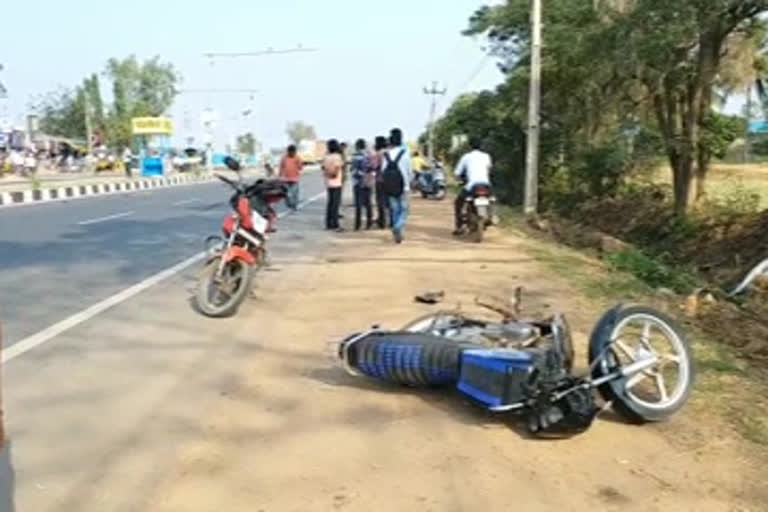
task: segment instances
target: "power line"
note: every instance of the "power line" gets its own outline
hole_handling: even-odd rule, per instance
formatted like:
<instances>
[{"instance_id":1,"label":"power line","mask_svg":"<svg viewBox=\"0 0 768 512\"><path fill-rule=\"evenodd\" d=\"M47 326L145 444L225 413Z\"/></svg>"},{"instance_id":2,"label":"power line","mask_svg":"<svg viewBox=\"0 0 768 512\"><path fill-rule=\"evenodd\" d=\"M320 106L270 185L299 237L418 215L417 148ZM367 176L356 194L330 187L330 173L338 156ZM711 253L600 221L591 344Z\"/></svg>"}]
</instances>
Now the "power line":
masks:
<instances>
[{"instance_id":1,"label":"power line","mask_svg":"<svg viewBox=\"0 0 768 512\"><path fill-rule=\"evenodd\" d=\"M252 93L250 94L261 92L257 89L181 89L176 92L181 93L244 93Z\"/></svg>"},{"instance_id":2,"label":"power line","mask_svg":"<svg viewBox=\"0 0 768 512\"><path fill-rule=\"evenodd\" d=\"M312 48L305 48L298 46L297 48L276 50L271 48L262 51L246 52L214 52L204 53L203 56L208 58L229 57L251 57L273 55L293 53L299 53L314 52L319 50Z\"/></svg>"},{"instance_id":3,"label":"power line","mask_svg":"<svg viewBox=\"0 0 768 512\"><path fill-rule=\"evenodd\" d=\"M485 67L491 58L491 54L486 54L481 60L478 65L469 76L461 86L462 87L457 88L458 93L463 92L466 87L473 82L482 71Z\"/></svg>"}]
</instances>

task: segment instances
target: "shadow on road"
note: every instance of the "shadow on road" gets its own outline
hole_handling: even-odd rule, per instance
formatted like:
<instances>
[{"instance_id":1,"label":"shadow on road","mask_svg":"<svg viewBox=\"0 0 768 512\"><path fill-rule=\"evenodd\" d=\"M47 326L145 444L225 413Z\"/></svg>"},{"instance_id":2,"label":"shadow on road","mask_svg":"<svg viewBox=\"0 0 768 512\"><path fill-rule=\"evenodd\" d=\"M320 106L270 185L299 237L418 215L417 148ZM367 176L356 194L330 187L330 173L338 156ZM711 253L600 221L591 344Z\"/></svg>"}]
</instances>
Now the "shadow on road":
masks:
<instances>
[{"instance_id":1,"label":"shadow on road","mask_svg":"<svg viewBox=\"0 0 768 512\"><path fill-rule=\"evenodd\" d=\"M15 473L12 461L12 450L11 443L9 440L0 451L0 512L16 512L14 500L15 492Z\"/></svg>"}]
</instances>

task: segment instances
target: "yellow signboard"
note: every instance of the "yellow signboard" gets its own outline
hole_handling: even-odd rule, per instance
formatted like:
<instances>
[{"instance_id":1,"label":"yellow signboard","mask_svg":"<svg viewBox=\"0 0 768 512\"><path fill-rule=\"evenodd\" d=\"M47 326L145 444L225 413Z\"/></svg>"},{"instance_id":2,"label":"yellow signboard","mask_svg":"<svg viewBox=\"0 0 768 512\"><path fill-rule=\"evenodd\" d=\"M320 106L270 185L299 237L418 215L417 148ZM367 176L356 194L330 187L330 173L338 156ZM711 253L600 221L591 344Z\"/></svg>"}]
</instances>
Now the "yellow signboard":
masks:
<instances>
[{"instance_id":1,"label":"yellow signboard","mask_svg":"<svg viewBox=\"0 0 768 512\"><path fill-rule=\"evenodd\" d=\"M141 117L141 118L132 118L132 132L134 135L149 134L160 134L171 135L173 132L173 124L171 119L160 117Z\"/></svg>"}]
</instances>

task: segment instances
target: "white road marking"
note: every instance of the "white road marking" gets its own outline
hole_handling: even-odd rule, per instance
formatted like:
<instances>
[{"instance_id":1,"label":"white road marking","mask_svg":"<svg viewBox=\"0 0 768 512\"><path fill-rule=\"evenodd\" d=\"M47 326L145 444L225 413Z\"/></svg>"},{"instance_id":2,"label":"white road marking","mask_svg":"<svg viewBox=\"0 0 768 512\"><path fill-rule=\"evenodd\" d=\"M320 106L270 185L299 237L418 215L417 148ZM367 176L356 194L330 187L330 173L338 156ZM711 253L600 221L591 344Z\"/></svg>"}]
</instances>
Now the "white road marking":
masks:
<instances>
[{"instance_id":1,"label":"white road marking","mask_svg":"<svg viewBox=\"0 0 768 512\"><path fill-rule=\"evenodd\" d=\"M0 360L3 364L49 341L66 331L135 296L166 279L175 275L204 258L206 251L201 251L193 256L136 284L117 293L77 313L2 350L2 356ZM298 206L301 208L324 196L325 191L301 202ZM285 211L278 214L279 219L293 212Z\"/></svg>"},{"instance_id":2,"label":"white road marking","mask_svg":"<svg viewBox=\"0 0 768 512\"><path fill-rule=\"evenodd\" d=\"M178 201L172 204L174 206L180 206L194 202L198 201L200 200L196 198L192 198L186 200Z\"/></svg>"},{"instance_id":3,"label":"white road marking","mask_svg":"<svg viewBox=\"0 0 768 512\"><path fill-rule=\"evenodd\" d=\"M125 212L89 220L78 222L78 225L88 225L102 222L132 215L136 212L134 211L128 211L130 212Z\"/></svg>"}]
</instances>

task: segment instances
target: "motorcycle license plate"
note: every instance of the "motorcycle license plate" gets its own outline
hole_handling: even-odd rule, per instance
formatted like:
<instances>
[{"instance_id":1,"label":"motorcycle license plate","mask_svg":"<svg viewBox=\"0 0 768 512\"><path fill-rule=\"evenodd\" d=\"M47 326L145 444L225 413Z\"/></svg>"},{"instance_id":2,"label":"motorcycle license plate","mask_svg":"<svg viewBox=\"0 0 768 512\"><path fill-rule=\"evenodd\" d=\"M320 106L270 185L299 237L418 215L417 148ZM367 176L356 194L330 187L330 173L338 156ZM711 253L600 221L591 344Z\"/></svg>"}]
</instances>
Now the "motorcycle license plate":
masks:
<instances>
[{"instance_id":1,"label":"motorcycle license plate","mask_svg":"<svg viewBox=\"0 0 768 512\"><path fill-rule=\"evenodd\" d=\"M252 210L252 217L254 226L254 230L260 234L265 234L268 226L268 220L263 217L257 212L254 210Z\"/></svg>"},{"instance_id":2,"label":"motorcycle license plate","mask_svg":"<svg viewBox=\"0 0 768 512\"><path fill-rule=\"evenodd\" d=\"M479 197L474 199L474 204L477 206L487 206L491 203L487 197Z\"/></svg>"}]
</instances>

